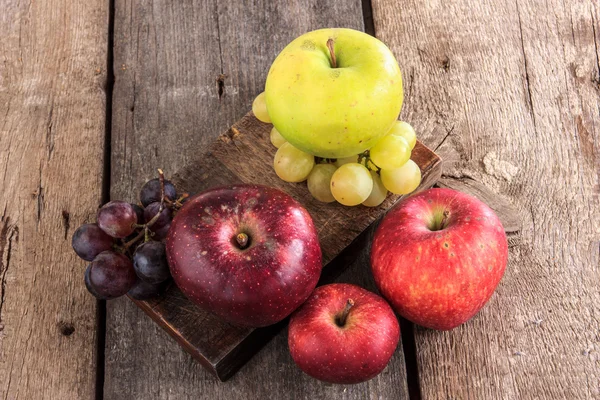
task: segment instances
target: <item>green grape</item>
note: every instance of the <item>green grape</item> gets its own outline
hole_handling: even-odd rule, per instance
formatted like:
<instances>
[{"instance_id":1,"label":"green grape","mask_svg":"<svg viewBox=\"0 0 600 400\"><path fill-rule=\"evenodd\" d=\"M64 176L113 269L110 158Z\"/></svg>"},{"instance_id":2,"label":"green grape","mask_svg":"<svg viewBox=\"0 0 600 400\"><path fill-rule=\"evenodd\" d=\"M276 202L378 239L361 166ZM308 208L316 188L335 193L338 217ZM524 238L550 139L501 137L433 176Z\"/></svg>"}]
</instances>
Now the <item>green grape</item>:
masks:
<instances>
[{"instance_id":1,"label":"green grape","mask_svg":"<svg viewBox=\"0 0 600 400\"><path fill-rule=\"evenodd\" d=\"M312 196L319 201L328 203L336 201L331 192L330 184L332 176L337 169L336 165L330 164L317 164L312 170L307 180L308 189Z\"/></svg>"},{"instance_id":2,"label":"green grape","mask_svg":"<svg viewBox=\"0 0 600 400\"><path fill-rule=\"evenodd\" d=\"M374 147L370 149L370 158L372 162L382 169L393 169L398 168L405 164L410 159L411 151L408 142L403 137L392 135L387 135L380 140Z\"/></svg>"},{"instance_id":3,"label":"green grape","mask_svg":"<svg viewBox=\"0 0 600 400\"><path fill-rule=\"evenodd\" d=\"M260 121L266 123L272 123L268 113L266 105L265 96L265 92L261 92L254 100L252 106L252 110L256 118Z\"/></svg>"},{"instance_id":4,"label":"green grape","mask_svg":"<svg viewBox=\"0 0 600 400\"><path fill-rule=\"evenodd\" d=\"M338 158L334 163L338 168L345 164L352 163L356 163L358 159L358 155L354 155L356 156L352 156L343 158Z\"/></svg>"},{"instance_id":5,"label":"green grape","mask_svg":"<svg viewBox=\"0 0 600 400\"><path fill-rule=\"evenodd\" d=\"M369 170L361 164L355 163L349 163L343 165L335 171L331 179L330 187L334 198L340 203L347 206L352 206L360 204L368 198L373 188L373 180Z\"/></svg>"},{"instance_id":6,"label":"green grape","mask_svg":"<svg viewBox=\"0 0 600 400\"><path fill-rule=\"evenodd\" d=\"M382 181L384 185L390 192L401 195L409 194L417 188L421 181L421 172L418 165L410 159L406 164L399 168L390 170L382 169L380 172Z\"/></svg>"},{"instance_id":7,"label":"green grape","mask_svg":"<svg viewBox=\"0 0 600 400\"><path fill-rule=\"evenodd\" d=\"M375 207L380 205L387 197L388 191L383 184L378 174L374 171L370 171L373 181L373 187L371 192L369 196L362 204L369 207Z\"/></svg>"},{"instance_id":8,"label":"green grape","mask_svg":"<svg viewBox=\"0 0 600 400\"><path fill-rule=\"evenodd\" d=\"M392 128L389 134L402 137L407 141L410 146L411 151L415 147L416 141L416 134L414 129L411 125L406 122L402 121L397 121Z\"/></svg>"},{"instance_id":9,"label":"green grape","mask_svg":"<svg viewBox=\"0 0 600 400\"><path fill-rule=\"evenodd\" d=\"M274 169L278 176L283 180L289 182L301 182L307 179L307 178L315 164L313 156L296 148L288 142L286 142L279 148L275 155L274 162Z\"/></svg>"},{"instance_id":10,"label":"green grape","mask_svg":"<svg viewBox=\"0 0 600 400\"><path fill-rule=\"evenodd\" d=\"M281 145L285 143L286 139L277 131L275 127L273 127L270 133L270 140L273 145L277 148L281 147Z\"/></svg>"}]
</instances>

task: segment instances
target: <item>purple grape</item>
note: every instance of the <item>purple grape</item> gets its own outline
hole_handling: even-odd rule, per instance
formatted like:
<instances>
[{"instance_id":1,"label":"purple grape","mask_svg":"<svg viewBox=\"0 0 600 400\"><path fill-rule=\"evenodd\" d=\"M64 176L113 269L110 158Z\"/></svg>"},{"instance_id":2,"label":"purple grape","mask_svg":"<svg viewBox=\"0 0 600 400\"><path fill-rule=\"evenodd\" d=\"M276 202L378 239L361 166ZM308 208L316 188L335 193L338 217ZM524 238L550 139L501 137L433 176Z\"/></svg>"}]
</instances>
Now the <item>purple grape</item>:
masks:
<instances>
[{"instance_id":1,"label":"purple grape","mask_svg":"<svg viewBox=\"0 0 600 400\"><path fill-rule=\"evenodd\" d=\"M163 199L160 198L161 191L160 186L160 182L159 178L155 178L146 182L142 188L140 192L140 199L144 207L146 207L150 204L155 202L159 202ZM164 196L173 201L177 198L177 195L175 187L170 181L166 180L164 182Z\"/></svg>"},{"instance_id":2,"label":"purple grape","mask_svg":"<svg viewBox=\"0 0 600 400\"><path fill-rule=\"evenodd\" d=\"M95 289L92 285L90 281L90 278L91 264L89 264L86 269L84 276L84 280L86 287L90 293L96 297L97 298L103 300L107 299L106 298L101 296L97 293Z\"/></svg>"},{"instance_id":3,"label":"purple grape","mask_svg":"<svg viewBox=\"0 0 600 400\"><path fill-rule=\"evenodd\" d=\"M138 205L136 204L130 203L136 214L137 218L137 224L141 225L145 223L144 218L144 209Z\"/></svg>"},{"instance_id":4,"label":"purple grape","mask_svg":"<svg viewBox=\"0 0 600 400\"><path fill-rule=\"evenodd\" d=\"M97 217L97 221L100 228L109 235L116 238L124 238L131 234L135 229L133 225L137 223L137 216L135 211L131 204L123 201L111 201L100 208Z\"/></svg>"},{"instance_id":5,"label":"purple grape","mask_svg":"<svg viewBox=\"0 0 600 400\"><path fill-rule=\"evenodd\" d=\"M138 279L132 288L129 290L128 295L134 299L139 300L146 300L157 297L164 293L167 287L169 286L170 280L165 281L157 284L152 284L144 281L140 279Z\"/></svg>"},{"instance_id":6,"label":"purple grape","mask_svg":"<svg viewBox=\"0 0 600 400\"><path fill-rule=\"evenodd\" d=\"M170 208L165 207L158 218L150 228L154 232L167 225L171 223L172 217L172 212ZM144 213L145 221L148 222L157 214L160 208L160 202L155 202L150 204L145 208Z\"/></svg>"},{"instance_id":7,"label":"purple grape","mask_svg":"<svg viewBox=\"0 0 600 400\"><path fill-rule=\"evenodd\" d=\"M116 298L125 294L129 291L134 284L137 278L132 262L125 255L116 253L112 251L104 251L95 258L90 265L89 279L89 283L95 293L103 298L110 299Z\"/></svg>"},{"instance_id":8,"label":"purple grape","mask_svg":"<svg viewBox=\"0 0 600 400\"><path fill-rule=\"evenodd\" d=\"M170 278L170 271L166 256L165 244L157 241L149 241L140 245L136 250L133 256L133 266L138 277L148 283L155 284L162 282Z\"/></svg>"},{"instance_id":9,"label":"purple grape","mask_svg":"<svg viewBox=\"0 0 600 400\"><path fill-rule=\"evenodd\" d=\"M155 234L151 237L155 240L161 241L167 237L171 224L172 223L168 223L168 224L152 232Z\"/></svg>"},{"instance_id":10,"label":"purple grape","mask_svg":"<svg viewBox=\"0 0 600 400\"><path fill-rule=\"evenodd\" d=\"M77 255L84 260L91 261L100 253L107 250L111 250L113 242L113 238L107 235L97 224L94 223L90 224L84 224L77 229L73 235L72 240L72 247Z\"/></svg>"}]
</instances>

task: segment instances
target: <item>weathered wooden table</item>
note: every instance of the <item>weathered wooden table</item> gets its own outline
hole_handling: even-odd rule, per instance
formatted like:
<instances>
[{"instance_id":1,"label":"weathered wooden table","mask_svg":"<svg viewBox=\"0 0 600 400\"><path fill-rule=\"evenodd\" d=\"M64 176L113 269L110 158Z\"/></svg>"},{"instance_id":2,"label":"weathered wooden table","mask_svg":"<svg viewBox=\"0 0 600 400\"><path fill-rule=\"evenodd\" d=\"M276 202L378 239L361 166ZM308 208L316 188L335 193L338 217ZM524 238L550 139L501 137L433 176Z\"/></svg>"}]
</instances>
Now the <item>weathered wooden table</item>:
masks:
<instances>
[{"instance_id":1,"label":"weathered wooden table","mask_svg":"<svg viewBox=\"0 0 600 400\"><path fill-rule=\"evenodd\" d=\"M595 0L437 1L350 0L291 2L255 1L89 0L3 0L0 21L0 399L305 399L451 399L600 399L600 188L600 6ZM174 172L249 109L254 96L262 90L269 65L286 43L305 31L329 25L365 29L390 45L404 73L406 98L402 117L415 125L422 140L446 159L441 184L474 193L498 209L509 234L510 256L506 275L489 304L470 322L451 332L433 332L403 324L403 342L386 370L370 382L352 386L327 385L306 377L291 361L283 331L227 383L219 383L127 299L96 303L82 284L83 265L69 248L74 227L93 219L97 206L111 197L131 199L157 166ZM365 252L340 279L372 287Z\"/></svg>"}]
</instances>

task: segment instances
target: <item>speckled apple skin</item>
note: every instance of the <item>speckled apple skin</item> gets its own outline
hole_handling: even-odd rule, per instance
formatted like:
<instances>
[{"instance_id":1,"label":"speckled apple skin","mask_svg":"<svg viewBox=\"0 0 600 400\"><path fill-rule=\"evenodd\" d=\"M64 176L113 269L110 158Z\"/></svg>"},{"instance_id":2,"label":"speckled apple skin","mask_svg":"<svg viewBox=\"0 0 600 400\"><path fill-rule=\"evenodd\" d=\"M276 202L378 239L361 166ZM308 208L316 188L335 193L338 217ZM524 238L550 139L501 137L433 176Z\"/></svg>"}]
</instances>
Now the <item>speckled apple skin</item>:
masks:
<instances>
[{"instance_id":1,"label":"speckled apple skin","mask_svg":"<svg viewBox=\"0 0 600 400\"><path fill-rule=\"evenodd\" d=\"M317 379L330 383L351 384L363 382L376 376L386 367L398 344L400 329L397 319L392 309L386 301L378 295L352 284L331 284L317 288L310 297L292 316L289 324L288 343L291 355L296 364L307 374ZM344 327L339 327L335 322L336 316L344 309L348 299L352 299L355 304L350 310Z\"/></svg>"},{"instance_id":2,"label":"speckled apple skin","mask_svg":"<svg viewBox=\"0 0 600 400\"><path fill-rule=\"evenodd\" d=\"M268 326L285 318L308 298L318 281L322 267L321 252L316 230L308 212L290 196L279 190L259 185L236 185L212 189L195 196L185 203L173 220L166 242L167 255L172 275L177 285L188 298L201 307L234 324L252 327ZM235 238L240 231L250 235L249 247L241 251L235 243Z\"/></svg>"},{"instance_id":3,"label":"speckled apple skin","mask_svg":"<svg viewBox=\"0 0 600 400\"><path fill-rule=\"evenodd\" d=\"M371 265L375 281L381 293L400 315L424 327L440 330L450 330L472 318L492 296L506 269L508 254L507 238L500 220L488 206L475 197L449 189L431 189L408 198L391 210L383 219L374 236L371 255ZM437 231L430 230L429 225L434 212L442 213L444 209L450 212L447 228Z\"/></svg>"}]
</instances>

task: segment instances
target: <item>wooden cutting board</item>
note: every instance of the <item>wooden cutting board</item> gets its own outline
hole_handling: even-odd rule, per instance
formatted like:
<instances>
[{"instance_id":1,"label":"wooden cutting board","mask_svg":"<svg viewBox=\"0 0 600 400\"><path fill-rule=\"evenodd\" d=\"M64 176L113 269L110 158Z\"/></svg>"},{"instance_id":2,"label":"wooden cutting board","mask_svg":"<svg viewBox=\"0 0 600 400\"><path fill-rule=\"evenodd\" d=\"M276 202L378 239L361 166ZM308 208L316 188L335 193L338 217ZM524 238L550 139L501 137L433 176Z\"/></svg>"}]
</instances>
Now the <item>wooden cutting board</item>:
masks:
<instances>
[{"instance_id":1,"label":"wooden cutting board","mask_svg":"<svg viewBox=\"0 0 600 400\"><path fill-rule=\"evenodd\" d=\"M179 192L186 192L192 195L213 187L238 183L256 183L278 188L288 193L301 203L311 214L318 232L323 255L324 268L319 284L331 282L363 249L368 239L367 229L403 196L391 195L378 207L370 208L362 206L346 207L336 203L322 203L314 199L307 190L306 183L288 183L277 178L272 166L276 149L270 142L269 135L272 125L259 122L252 113L248 113L223 134L208 148L198 148L198 157L171 177ZM255 329L234 326L199 308L185 297L175 285L171 285L164 295L151 301L133 301L161 326L195 358L222 381L228 379L283 327L287 324L287 320L270 327ZM431 187L441 176L441 159L432 151L418 141L410 157L421 167L422 181L417 191Z\"/></svg>"}]
</instances>

